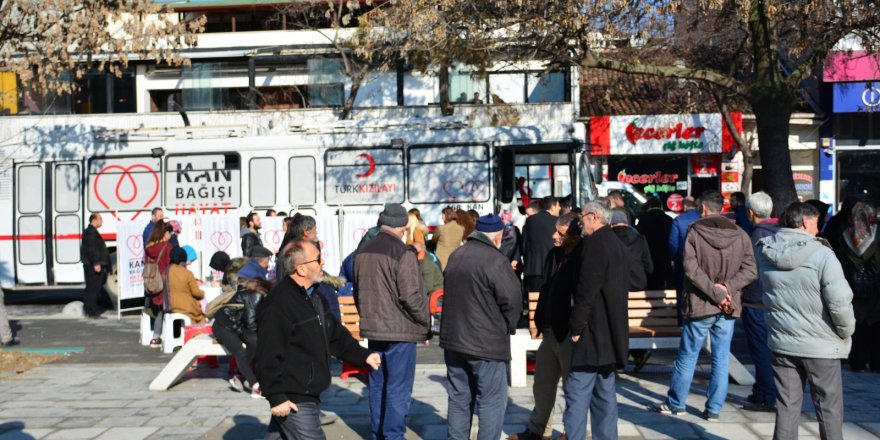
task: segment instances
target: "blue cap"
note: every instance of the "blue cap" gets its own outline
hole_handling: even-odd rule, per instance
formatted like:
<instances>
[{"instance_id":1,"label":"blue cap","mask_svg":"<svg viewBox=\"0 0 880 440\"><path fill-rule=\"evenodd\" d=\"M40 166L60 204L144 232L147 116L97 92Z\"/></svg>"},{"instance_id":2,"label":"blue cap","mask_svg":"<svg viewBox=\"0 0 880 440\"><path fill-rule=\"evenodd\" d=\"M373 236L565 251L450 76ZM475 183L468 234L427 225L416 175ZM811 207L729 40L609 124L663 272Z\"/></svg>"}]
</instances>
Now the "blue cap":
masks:
<instances>
[{"instance_id":1,"label":"blue cap","mask_svg":"<svg viewBox=\"0 0 880 440\"><path fill-rule=\"evenodd\" d=\"M499 216L493 214L490 214L479 217L477 221L476 226L476 230L481 232L488 233L498 232L503 230L504 224L502 220Z\"/></svg>"},{"instance_id":2,"label":"blue cap","mask_svg":"<svg viewBox=\"0 0 880 440\"><path fill-rule=\"evenodd\" d=\"M191 262L196 260L197 258L197 254L194 248L189 245L185 245L181 247L186 253L187 262Z\"/></svg>"}]
</instances>

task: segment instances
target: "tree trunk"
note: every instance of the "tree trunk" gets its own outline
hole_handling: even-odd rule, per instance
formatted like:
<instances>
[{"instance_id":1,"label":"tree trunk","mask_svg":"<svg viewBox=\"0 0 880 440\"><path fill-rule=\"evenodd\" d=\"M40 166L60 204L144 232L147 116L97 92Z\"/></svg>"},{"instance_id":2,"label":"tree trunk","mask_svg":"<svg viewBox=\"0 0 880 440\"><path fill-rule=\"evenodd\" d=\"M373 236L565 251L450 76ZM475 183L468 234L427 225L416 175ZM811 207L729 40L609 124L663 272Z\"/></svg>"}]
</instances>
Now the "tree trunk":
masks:
<instances>
[{"instance_id":1,"label":"tree trunk","mask_svg":"<svg viewBox=\"0 0 880 440\"><path fill-rule=\"evenodd\" d=\"M773 201L773 216L778 217L787 206L797 200L788 145L790 128L790 119L794 103L794 98L791 92L784 86L779 86L753 91L750 103L756 117L756 121L764 189L771 197Z\"/></svg>"},{"instance_id":2,"label":"tree trunk","mask_svg":"<svg viewBox=\"0 0 880 440\"><path fill-rule=\"evenodd\" d=\"M450 116L455 112L449 96L449 67L448 63L444 63L440 68L438 73L439 79L439 93L441 112L443 116Z\"/></svg>"},{"instance_id":3,"label":"tree trunk","mask_svg":"<svg viewBox=\"0 0 880 440\"><path fill-rule=\"evenodd\" d=\"M350 79L352 80L350 93L345 103L339 116L339 120L345 120L349 118L351 113L362 82L364 77L363 75L353 75Z\"/></svg>"}]
</instances>

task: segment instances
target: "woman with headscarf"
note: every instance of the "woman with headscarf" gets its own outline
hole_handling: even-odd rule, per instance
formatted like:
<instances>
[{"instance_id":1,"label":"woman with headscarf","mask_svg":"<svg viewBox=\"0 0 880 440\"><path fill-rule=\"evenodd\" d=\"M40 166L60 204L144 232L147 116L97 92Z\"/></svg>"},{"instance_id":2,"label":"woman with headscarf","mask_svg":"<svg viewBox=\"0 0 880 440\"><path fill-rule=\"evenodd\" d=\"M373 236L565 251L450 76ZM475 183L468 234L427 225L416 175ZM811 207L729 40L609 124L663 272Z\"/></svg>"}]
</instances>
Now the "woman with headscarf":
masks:
<instances>
[{"instance_id":1,"label":"woman with headscarf","mask_svg":"<svg viewBox=\"0 0 880 440\"><path fill-rule=\"evenodd\" d=\"M205 292L201 290L195 277L187 267L191 262L196 260L196 252L191 246L187 245L182 248L172 248L168 273L168 286L170 309L172 313L180 313L189 316L194 324L205 324L205 315L201 307L201 301L205 296Z\"/></svg>"},{"instance_id":2,"label":"woman with headscarf","mask_svg":"<svg viewBox=\"0 0 880 440\"><path fill-rule=\"evenodd\" d=\"M170 264L170 257L171 251L174 247L170 241L173 233L173 229L171 225L159 219L150 233L145 249L145 255L150 259L156 261L160 273L164 277ZM153 325L153 337L150 342L150 347L156 348L160 347L162 343L161 336L163 319L167 300L164 293L153 295L146 295L145 300L145 306L155 318Z\"/></svg>"},{"instance_id":3,"label":"woman with headscarf","mask_svg":"<svg viewBox=\"0 0 880 440\"><path fill-rule=\"evenodd\" d=\"M880 373L880 250L878 250L877 218L875 207L863 202L857 202L850 212L850 226L844 230L838 242L838 257L843 268L844 274L853 291L853 305L856 321L856 328L853 338L852 349L849 356L850 370L855 371L869 370Z\"/></svg>"}]
</instances>

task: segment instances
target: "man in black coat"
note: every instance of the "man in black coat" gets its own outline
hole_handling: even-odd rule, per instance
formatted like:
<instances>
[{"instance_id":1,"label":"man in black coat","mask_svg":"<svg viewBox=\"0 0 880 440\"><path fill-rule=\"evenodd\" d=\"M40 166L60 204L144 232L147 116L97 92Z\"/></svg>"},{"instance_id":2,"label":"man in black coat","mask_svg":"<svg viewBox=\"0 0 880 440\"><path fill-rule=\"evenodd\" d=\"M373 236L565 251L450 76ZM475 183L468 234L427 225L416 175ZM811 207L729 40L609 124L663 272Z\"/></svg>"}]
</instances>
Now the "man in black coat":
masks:
<instances>
[{"instance_id":1,"label":"man in black coat","mask_svg":"<svg viewBox=\"0 0 880 440\"><path fill-rule=\"evenodd\" d=\"M478 218L475 232L468 236L466 243L451 254L444 273L444 306L441 324L440 345L444 350L444 357L447 368L448 393L447 430L449 439L470 439L471 421L476 408L480 412L478 439L498 439L502 432L508 392L508 375L510 359L510 335L514 334L522 310L520 284L507 258L499 249L502 239L503 222L499 217L491 214Z\"/></svg>"},{"instance_id":2,"label":"man in black coat","mask_svg":"<svg viewBox=\"0 0 880 440\"><path fill-rule=\"evenodd\" d=\"M664 290L671 282L671 262L669 256L669 237L673 219L663 211L660 200L653 196L645 204L645 212L638 217L636 229L647 239L654 270L648 274L647 290Z\"/></svg>"},{"instance_id":3,"label":"man in black coat","mask_svg":"<svg viewBox=\"0 0 880 440\"><path fill-rule=\"evenodd\" d=\"M630 276L625 246L616 236L609 226L612 214L607 201L590 201L583 207L582 218L585 237L582 247L582 263L569 323L573 345L571 368L564 385L566 405L563 421L568 440L586 440L586 414L589 409L593 438L598 440L605 439L616 439L618 414L615 385L615 368L624 368L628 354L628 315L627 308L629 280Z\"/></svg>"},{"instance_id":4,"label":"man in black coat","mask_svg":"<svg viewBox=\"0 0 880 440\"><path fill-rule=\"evenodd\" d=\"M552 237L555 230L557 217L560 209L558 200L550 195L541 199L541 211L527 218L523 228L523 262L524 266L523 277L526 290L526 301L528 292L535 292L539 291L544 277L543 266L546 256L554 248Z\"/></svg>"},{"instance_id":5,"label":"man in black coat","mask_svg":"<svg viewBox=\"0 0 880 440\"><path fill-rule=\"evenodd\" d=\"M98 298L107 278L107 274L111 266L108 249L98 230L103 224L101 214L94 213L89 216L89 224L83 232L81 246L81 259L84 271L86 285L83 297L85 318L97 320L100 316L97 307Z\"/></svg>"}]
</instances>

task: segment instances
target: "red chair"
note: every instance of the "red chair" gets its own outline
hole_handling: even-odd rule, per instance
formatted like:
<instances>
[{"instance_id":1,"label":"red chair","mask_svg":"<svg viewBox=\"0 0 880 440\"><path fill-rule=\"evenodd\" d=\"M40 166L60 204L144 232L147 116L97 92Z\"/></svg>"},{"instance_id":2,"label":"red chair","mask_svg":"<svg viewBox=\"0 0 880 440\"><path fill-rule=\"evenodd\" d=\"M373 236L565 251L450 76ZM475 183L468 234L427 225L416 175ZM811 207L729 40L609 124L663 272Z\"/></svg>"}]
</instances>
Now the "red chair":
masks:
<instances>
[{"instance_id":1,"label":"red chair","mask_svg":"<svg viewBox=\"0 0 880 440\"><path fill-rule=\"evenodd\" d=\"M213 330L211 324L196 324L194 325L186 326L184 330L184 343L199 334L207 334L213 336ZM200 356L192 367L199 367L218 368L218 360L216 356Z\"/></svg>"},{"instance_id":2,"label":"red chair","mask_svg":"<svg viewBox=\"0 0 880 440\"><path fill-rule=\"evenodd\" d=\"M429 311L431 315L442 313L443 303L443 297L444 293L443 289L438 289L430 294L429 299Z\"/></svg>"}]
</instances>

